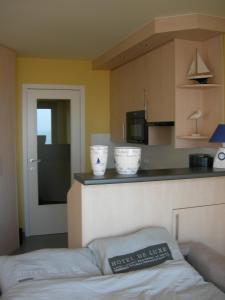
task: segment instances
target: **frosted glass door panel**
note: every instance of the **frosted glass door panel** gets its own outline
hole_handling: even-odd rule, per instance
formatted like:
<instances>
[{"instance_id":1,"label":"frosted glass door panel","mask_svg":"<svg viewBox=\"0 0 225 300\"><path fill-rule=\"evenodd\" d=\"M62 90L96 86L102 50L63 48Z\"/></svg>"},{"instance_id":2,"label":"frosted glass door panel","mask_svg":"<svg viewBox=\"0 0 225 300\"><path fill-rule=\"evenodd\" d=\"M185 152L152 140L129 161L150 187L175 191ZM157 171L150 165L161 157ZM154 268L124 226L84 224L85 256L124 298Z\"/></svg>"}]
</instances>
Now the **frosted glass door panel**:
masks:
<instances>
[{"instance_id":1,"label":"frosted glass door panel","mask_svg":"<svg viewBox=\"0 0 225 300\"><path fill-rule=\"evenodd\" d=\"M70 100L44 100L42 99L37 101L37 142L38 164L38 199L39 205L44 205L66 203L66 196L71 184L71 162L70 129Z\"/></svg>"}]
</instances>

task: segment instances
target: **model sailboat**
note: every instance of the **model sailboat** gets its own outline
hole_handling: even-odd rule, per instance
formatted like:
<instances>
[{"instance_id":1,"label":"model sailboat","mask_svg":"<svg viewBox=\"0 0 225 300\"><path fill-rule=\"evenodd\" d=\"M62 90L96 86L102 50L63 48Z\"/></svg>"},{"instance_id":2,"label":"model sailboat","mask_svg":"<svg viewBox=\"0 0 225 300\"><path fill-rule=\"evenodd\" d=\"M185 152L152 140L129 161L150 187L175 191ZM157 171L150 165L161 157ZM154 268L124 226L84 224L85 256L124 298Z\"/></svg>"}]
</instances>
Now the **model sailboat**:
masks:
<instances>
[{"instance_id":1,"label":"model sailboat","mask_svg":"<svg viewBox=\"0 0 225 300\"><path fill-rule=\"evenodd\" d=\"M198 49L196 49L196 53L192 63L188 72L188 79L194 80L198 82L200 84L207 84L209 78L213 77L213 76L201 57L198 51Z\"/></svg>"}]
</instances>

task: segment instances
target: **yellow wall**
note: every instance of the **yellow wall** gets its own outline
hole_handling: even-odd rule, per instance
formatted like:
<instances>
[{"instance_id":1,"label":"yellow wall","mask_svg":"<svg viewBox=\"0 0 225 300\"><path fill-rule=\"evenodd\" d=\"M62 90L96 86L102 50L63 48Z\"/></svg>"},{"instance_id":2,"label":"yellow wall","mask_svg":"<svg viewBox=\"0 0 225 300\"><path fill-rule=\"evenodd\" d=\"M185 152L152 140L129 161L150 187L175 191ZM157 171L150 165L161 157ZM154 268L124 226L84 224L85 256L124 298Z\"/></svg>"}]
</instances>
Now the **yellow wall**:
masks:
<instances>
[{"instance_id":1,"label":"yellow wall","mask_svg":"<svg viewBox=\"0 0 225 300\"><path fill-rule=\"evenodd\" d=\"M90 167L89 154L90 137L92 133L109 133L109 71L92 71L91 61L64 60L56 59L22 58L17 58L17 144L18 188L19 216L21 227L24 223L23 208L23 190L22 167L22 121L21 117L22 101L22 84L50 84L83 85L85 88L85 127L86 159L86 168L88 171Z\"/></svg>"}]
</instances>

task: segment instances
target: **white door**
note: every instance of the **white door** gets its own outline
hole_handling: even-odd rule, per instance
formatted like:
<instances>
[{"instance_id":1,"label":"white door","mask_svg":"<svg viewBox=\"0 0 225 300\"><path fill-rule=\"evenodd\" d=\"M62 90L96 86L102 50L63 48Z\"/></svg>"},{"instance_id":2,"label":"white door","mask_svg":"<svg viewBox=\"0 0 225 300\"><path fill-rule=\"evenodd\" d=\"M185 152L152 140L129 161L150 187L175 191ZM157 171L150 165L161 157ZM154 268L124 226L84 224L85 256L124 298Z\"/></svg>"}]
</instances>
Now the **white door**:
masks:
<instances>
[{"instance_id":1,"label":"white door","mask_svg":"<svg viewBox=\"0 0 225 300\"><path fill-rule=\"evenodd\" d=\"M82 116L83 114L82 91L79 89L54 89L26 88L25 93L25 104L26 123L24 129L26 176L25 192L26 236L33 235L51 234L67 232L66 194L70 187L73 179L73 173L83 171L84 166L82 154L84 153L83 120Z\"/></svg>"}]
</instances>

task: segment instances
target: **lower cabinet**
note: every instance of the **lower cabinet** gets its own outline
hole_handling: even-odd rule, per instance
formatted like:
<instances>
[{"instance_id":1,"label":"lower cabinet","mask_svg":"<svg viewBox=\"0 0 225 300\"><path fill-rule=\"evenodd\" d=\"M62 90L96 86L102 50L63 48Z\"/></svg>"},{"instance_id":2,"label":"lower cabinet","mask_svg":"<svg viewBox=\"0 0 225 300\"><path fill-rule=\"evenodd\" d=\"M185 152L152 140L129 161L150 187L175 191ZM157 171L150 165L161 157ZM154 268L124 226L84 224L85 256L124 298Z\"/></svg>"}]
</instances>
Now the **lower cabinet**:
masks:
<instances>
[{"instance_id":1,"label":"lower cabinet","mask_svg":"<svg viewBox=\"0 0 225 300\"><path fill-rule=\"evenodd\" d=\"M196 241L201 242L225 255L225 203L224 199L225 189L225 176L219 177L195 178L172 180L167 180L143 182L123 183L118 179L118 183L110 184L83 185L75 180L68 194L68 235L70 248L85 246L91 241L97 238L113 236L126 234L148 226L160 226L164 227L179 241Z\"/></svg>"},{"instance_id":2,"label":"lower cabinet","mask_svg":"<svg viewBox=\"0 0 225 300\"><path fill-rule=\"evenodd\" d=\"M210 205L203 206L177 209L173 210L173 230L175 238L179 241L186 241L190 240L195 241L202 242L210 247L215 249L219 252L224 255L225 253L225 241L224 237L225 221L225 203L220 204Z\"/></svg>"}]
</instances>

